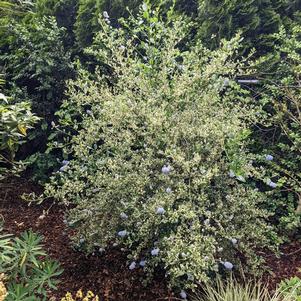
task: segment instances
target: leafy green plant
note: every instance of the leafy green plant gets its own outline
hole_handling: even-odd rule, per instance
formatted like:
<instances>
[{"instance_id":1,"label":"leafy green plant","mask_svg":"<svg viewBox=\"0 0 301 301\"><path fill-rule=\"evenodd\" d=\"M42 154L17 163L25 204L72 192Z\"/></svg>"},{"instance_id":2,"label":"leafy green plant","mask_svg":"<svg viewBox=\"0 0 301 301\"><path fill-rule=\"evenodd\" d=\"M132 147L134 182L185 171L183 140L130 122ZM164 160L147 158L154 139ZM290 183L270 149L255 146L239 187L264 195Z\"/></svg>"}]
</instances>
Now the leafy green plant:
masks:
<instances>
[{"instance_id":1,"label":"leafy green plant","mask_svg":"<svg viewBox=\"0 0 301 301\"><path fill-rule=\"evenodd\" d=\"M0 235L0 273L4 273L6 276L8 295L6 300L23 301L29 301L46 300L48 290L55 290L58 282L57 277L61 275L62 270L57 262L49 259L46 254L41 245L42 237L30 231L26 231L19 237L14 237L10 235Z\"/></svg>"},{"instance_id":2,"label":"leafy green plant","mask_svg":"<svg viewBox=\"0 0 301 301\"><path fill-rule=\"evenodd\" d=\"M0 114L1 118L0 123L0 137L1 141L0 146L0 179L10 174L16 174L23 169L24 165L21 161L15 161L15 157L16 153L21 145L26 142L27 131L32 128L35 123L40 119L31 113L30 103L24 102L13 104L10 103L8 98L1 93L0 94Z\"/></svg>"},{"instance_id":3,"label":"leafy green plant","mask_svg":"<svg viewBox=\"0 0 301 301\"><path fill-rule=\"evenodd\" d=\"M42 184L47 182L49 178L49 175L55 170L57 170L60 165L60 163L57 157L54 154L46 152L44 153L37 152L30 156L26 158L27 169L31 175L31 179L35 182Z\"/></svg>"},{"instance_id":4,"label":"leafy green plant","mask_svg":"<svg viewBox=\"0 0 301 301\"><path fill-rule=\"evenodd\" d=\"M68 224L76 228L75 240L77 247L92 252L100 248L106 250L114 243L129 250L129 269L145 269L147 281L155 272L157 267L165 269L170 285L174 287L195 287L196 283L207 281L217 273L228 273L240 265L238 253L244 258L244 267L257 271L263 261L255 254L255 247L270 247L272 228L266 223L269 213L261 209L266 197L248 182L254 169L245 146L249 127L256 119L257 109L246 92L234 80L244 64L230 59L237 50L240 36L229 42L224 41L219 50L211 51L198 44L189 51L180 52L180 45L190 31L190 27L182 19L162 17L159 10L151 8L145 3L141 9L139 16L123 22L121 28L113 29L106 20L100 20L102 28L95 39L93 47L87 51L99 61L100 71L104 65L109 72L96 74L92 80L87 72L82 71L78 80L70 83L68 90L69 99L64 103L60 113L62 123L56 126L62 133L66 125L73 134L65 137L63 151L69 157L48 184L43 197L53 197L65 204L72 204L76 207L70 210L67 217ZM234 158L237 166L236 175L231 172Z\"/></svg>"},{"instance_id":5,"label":"leafy green plant","mask_svg":"<svg viewBox=\"0 0 301 301\"><path fill-rule=\"evenodd\" d=\"M278 289L282 296L283 296L290 301L301 301L301 279L298 277L296 276L289 279L282 280L280 284Z\"/></svg>"}]
</instances>

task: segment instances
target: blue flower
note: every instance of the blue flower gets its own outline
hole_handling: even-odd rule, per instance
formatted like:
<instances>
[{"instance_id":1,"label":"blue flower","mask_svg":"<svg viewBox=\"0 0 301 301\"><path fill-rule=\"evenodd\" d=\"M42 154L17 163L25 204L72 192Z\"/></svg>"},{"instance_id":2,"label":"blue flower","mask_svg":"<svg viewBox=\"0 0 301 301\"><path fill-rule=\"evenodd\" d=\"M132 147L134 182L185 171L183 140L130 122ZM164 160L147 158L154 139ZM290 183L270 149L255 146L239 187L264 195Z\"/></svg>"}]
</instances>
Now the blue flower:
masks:
<instances>
[{"instance_id":1,"label":"blue flower","mask_svg":"<svg viewBox=\"0 0 301 301\"><path fill-rule=\"evenodd\" d=\"M184 71L184 66L181 64L177 64L177 66L178 70L183 71Z\"/></svg>"},{"instance_id":2,"label":"blue flower","mask_svg":"<svg viewBox=\"0 0 301 301\"><path fill-rule=\"evenodd\" d=\"M204 219L204 225L209 226L210 224L210 219L206 219L205 221Z\"/></svg>"},{"instance_id":3,"label":"blue flower","mask_svg":"<svg viewBox=\"0 0 301 301\"><path fill-rule=\"evenodd\" d=\"M269 179L268 178L267 185L270 186L272 188L276 188L277 186L277 184Z\"/></svg>"},{"instance_id":4,"label":"blue flower","mask_svg":"<svg viewBox=\"0 0 301 301\"><path fill-rule=\"evenodd\" d=\"M160 251L159 248L154 248L156 249L151 250L151 255L153 256L157 256L158 255Z\"/></svg>"},{"instance_id":5,"label":"blue flower","mask_svg":"<svg viewBox=\"0 0 301 301\"><path fill-rule=\"evenodd\" d=\"M231 81L227 78L225 78L224 81L224 85L225 87L229 86L230 82Z\"/></svg>"},{"instance_id":6,"label":"blue flower","mask_svg":"<svg viewBox=\"0 0 301 301\"><path fill-rule=\"evenodd\" d=\"M236 245L238 243L237 239L233 238L229 240L231 241L233 245Z\"/></svg>"},{"instance_id":7,"label":"blue flower","mask_svg":"<svg viewBox=\"0 0 301 301\"><path fill-rule=\"evenodd\" d=\"M161 170L162 170L162 172L163 174L168 175L169 174L171 170L171 166L169 165L164 165Z\"/></svg>"},{"instance_id":8,"label":"blue flower","mask_svg":"<svg viewBox=\"0 0 301 301\"><path fill-rule=\"evenodd\" d=\"M119 50L123 51L127 48L123 45L121 45L120 47L119 45Z\"/></svg>"},{"instance_id":9,"label":"blue flower","mask_svg":"<svg viewBox=\"0 0 301 301\"><path fill-rule=\"evenodd\" d=\"M234 265L230 262L227 261L223 263L224 267L228 270L232 270L234 266L232 266Z\"/></svg>"},{"instance_id":10,"label":"blue flower","mask_svg":"<svg viewBox=\"0 0 301 301\"><path fill-rule=\"evenodd\" d=\"M139 263L139 264L141 267L145 267L146 263L146 261L145 260L141 260Z\"/></svg>"},{"instance_id":11,"label":"blue flower","mask_svg":"<svg viewBox=\"0 0 301 301\"><path fill-rule=\"evenodd\" d=\"M136 262L134 261L130 264L129 269L132 270L136 268Z\"/></svg>"},{"instance_id":12,"label":"blue flower","mask_svg":"<svg viewBox=\"0 0 301 301\"><path fill-rule=\"evenodd\" d=\"M230 170L229 172L229 176L232 178L236 177L235 176L235 174L233 170Z\"/></svg>"},{"instance_id":13,"label":"blue flower","mask_svg":"<svg viewBox=\"0 0 301 301\"><path fill-rule=\"evenodd\" d=\"M67 171L65 170L69 167L67 165L63 165L59 170L61 172Z\"/></svg>"},{"instance_id":14,"label":"blue flower","mask_svg":"<svg viewBox=\"0 0 301 301\"><path fill-rule=\"evenodd\" d=\"M163 215L165 213L165 209L161 207L159 207L156 212L158 214Z\"/></svg>"},{"instance_id":15,"label":"blue flower","mask_svg":"<svg viewBox=\"0 0 301 301\"><path fill-rule=\"evenodd\" d=\"M166 190L167 193L171 193L172 191L172 190L169 186Z\"/></svg>"},{"instance_id":16,"label":"blue flower","mask_svg":"<svg viewBox=\"0 0 301 301\"><path fill-rule=\"evenodd\" d=\"M109 16L107 11L105 11L103 12L103 16L105 19L109 19Z\"/></svg>"},{"instance_id":17,"label":"blue flower","mask_svg":"<svg viewBox=\"0 0 301 301\"><path fill-rule=\"evenodd\" d=\"M269 154L265 156L265 160L269 161L273 161L274 157L271 155Z\"/></svg>"},{"instance_id":18,"label":"blue flower","mask_svg":"<svg viewBox=\"0 0 301 301\"><path fill-rule=\"evenodd\" d=\"M118 236L123 237L125 237L127 235L127 231L125 230L120 231L118 232Z\"/></svg>"},{"instance_id":19,"label":"blue flower","mask_svg":"<svg viewBox=\"0 0 301 301\"><path fill-rule=\"evenodd\" d=\"M186 300L187 299L187 295L185 291L183 290L181 290L180 295L182 299Z\"/></svg>"},{"instance_id":20,"label":"blue flower","mask_svg":"<svg viewBox=\"0 0 301 301\"><path fill-rule=\"evenodd\" d=\"M127 219L128 217L129 216L125 213L123 211L120 215L121 218L123 219Z\"/></svg>"},{"instance_id":21,"label":"blue flower","mask_svg":"<svg viewBox=\"0 0 301 301\"><path fill-rule=\"evenodd\" d=\"M92 115L92 111L90 110L86 110L86 112L88 115Z\"/></svg>"}]
</instances>

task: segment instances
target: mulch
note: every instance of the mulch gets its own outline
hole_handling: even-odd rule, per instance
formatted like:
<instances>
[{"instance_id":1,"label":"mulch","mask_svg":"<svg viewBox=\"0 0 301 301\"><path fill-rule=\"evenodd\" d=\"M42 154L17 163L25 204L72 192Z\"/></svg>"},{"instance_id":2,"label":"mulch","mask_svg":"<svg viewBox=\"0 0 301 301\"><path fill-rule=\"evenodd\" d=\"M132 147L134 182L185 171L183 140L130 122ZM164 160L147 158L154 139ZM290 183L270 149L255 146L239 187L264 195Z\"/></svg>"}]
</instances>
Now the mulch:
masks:
<instances>
[{"instance_id":1,"label":"mulch","mask_svg":"<svg viewBox=\"0 0 301 301\"><path fill-rule=\"evenodd\" d=\"M66 292L74 293L79 289L90 290L99 295L100 300L109 301L142 301L178 300L167 287L164 277L159 275L146 288L142 283L143 273L141 269L133 271L128 270L126 254L114 248L100 256L87 256L71 247L68 230L63 223L65 208L49 203L28 206L20 197L23 193L35 192L39 195L42 191L41 187L22 178L17 178L0 184L0 215L4 220L4 228L5 232L18 235L29 228L43 236L44 247L50 257L59 261L64 271L60 278L58 290L51 293L52 300L60 301ZM263 278L272 291L281 280L298 274L298 270L301 266L301 242L294 241L280 248L283 255L278 258L272 254L264 254L271 271L265 274ZM42 220L43 210L50 210Z\"/></svg>"}]
</instances>

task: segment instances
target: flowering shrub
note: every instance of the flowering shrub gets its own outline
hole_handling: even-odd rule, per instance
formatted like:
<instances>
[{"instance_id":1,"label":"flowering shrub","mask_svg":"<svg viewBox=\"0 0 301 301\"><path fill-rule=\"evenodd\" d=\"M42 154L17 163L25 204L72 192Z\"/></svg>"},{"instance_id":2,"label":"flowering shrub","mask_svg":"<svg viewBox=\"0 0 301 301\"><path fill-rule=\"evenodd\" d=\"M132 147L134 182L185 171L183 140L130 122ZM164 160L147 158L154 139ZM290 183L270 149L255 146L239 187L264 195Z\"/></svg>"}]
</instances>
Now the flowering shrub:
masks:
<instances>
[{"instance_id":1,"label":"flowering shrub","mask_svg":"<svg viewBox=\"0 0 301 301\"><path fill-rule=\"evenodd\" d=\"M266 222L267 212L261 209L261 205L265 200L264 196L247 183L253 172L252 163L244 146L257 109L251 102L246 91L242 90L234 80L243 65L230 59L238 47L239 36L228 42L224 41L219 50L209 51L199 44L187 51L181 50L181 44L190 28L181 20L163 22L158 11L151 11L145 3L138 19L131 19L118 29L111 28L107 21L100 21L103 29L96 37L94 47L88 50L107 72L96 74L93 81L83 70L78 80L69 84L69 99L64 103L60 114L65 126L64 110L69 119L68 126L72 126L73 135L65 141L64 153L71 157L52 178L46 188L44 197L54 197L64 203L77 205L69 211L66 222L77 229L75 239L77 246L91 252L108 250L114 243L129 251L128 269L143 269L149 278L160 267L164 268L171 286L194 288L196 283L208 281L216 272L227 272L237 269L242 257L246 266L257 268L262 260L255 255L254 248L268 246L270 229Z\"/></svg>"}]
</instances>

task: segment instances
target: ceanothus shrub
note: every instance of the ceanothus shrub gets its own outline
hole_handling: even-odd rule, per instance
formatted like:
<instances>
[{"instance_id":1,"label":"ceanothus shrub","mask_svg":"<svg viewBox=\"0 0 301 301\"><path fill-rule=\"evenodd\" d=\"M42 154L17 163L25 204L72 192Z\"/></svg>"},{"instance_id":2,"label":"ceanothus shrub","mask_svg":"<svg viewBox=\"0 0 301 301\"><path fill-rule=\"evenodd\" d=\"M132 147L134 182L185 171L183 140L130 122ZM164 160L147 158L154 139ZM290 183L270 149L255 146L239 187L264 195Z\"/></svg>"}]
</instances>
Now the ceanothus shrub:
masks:
<instances>
[{"instance_id":1,"label":"ceanothus shrub","mask_svg":"<svg viewBox=\"0 0 301 301\"><path fill-rule=\"evenodd\" d=\"M73 121L73 136L67 142L64 151L70 161L65 169L56 173L46 187L45 196L54 197L66 205L73 204L67 215L67 223L76 228L75 240L90 253L99 249L109 252L111 246L118 246L129 253L129 260L125 266L131 270L143 269L148 280L158 268L164 268L171 287L192 288L198 283L207 281L218 272L227 272L237 269L241 258L245 268L250 267L255 270L261 263L253 249L268 246L271 230L267 222L268 213L260 208L265 199L263 195L247 183L252 174L252 163L241 139L256 116L256 108L245 93L234 80L243 65L231 59L238 46L239 36L228 42L224 41L219 50L210 51L198 44L185 51L183 45L189 29L183 20L162 21L158 12L154 12L144 6L141 15L124 23L120 29L114 29L106 22L100 20L103 29L96 38L93 48L88 50L109 72L97 72L93 79L83 70L78 79L69 84L69 98L64 104L62 110L76 112Z\"/></svg>"}]
</instances>

